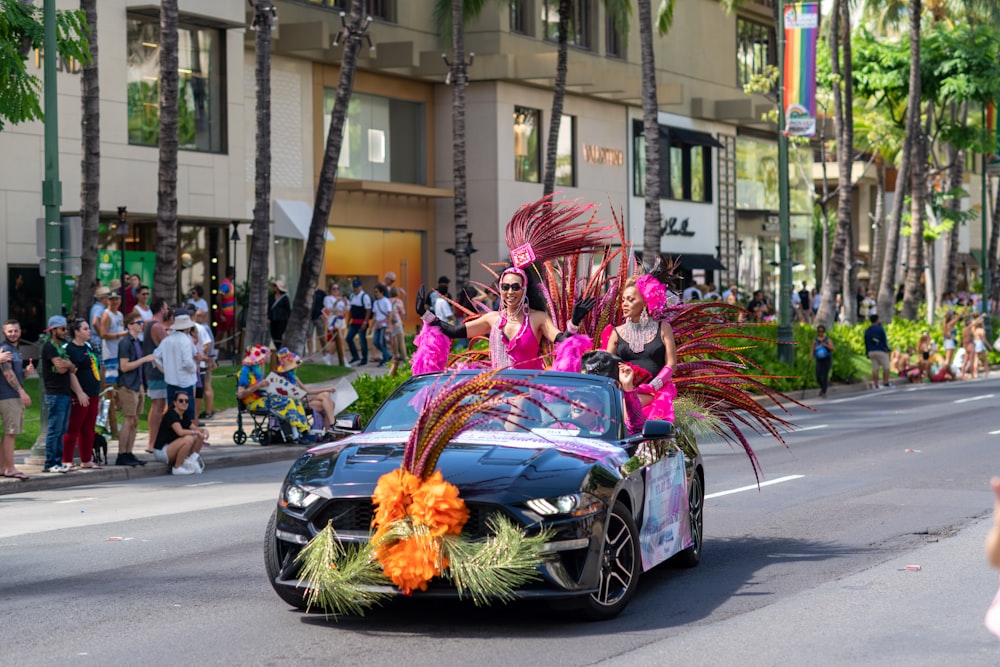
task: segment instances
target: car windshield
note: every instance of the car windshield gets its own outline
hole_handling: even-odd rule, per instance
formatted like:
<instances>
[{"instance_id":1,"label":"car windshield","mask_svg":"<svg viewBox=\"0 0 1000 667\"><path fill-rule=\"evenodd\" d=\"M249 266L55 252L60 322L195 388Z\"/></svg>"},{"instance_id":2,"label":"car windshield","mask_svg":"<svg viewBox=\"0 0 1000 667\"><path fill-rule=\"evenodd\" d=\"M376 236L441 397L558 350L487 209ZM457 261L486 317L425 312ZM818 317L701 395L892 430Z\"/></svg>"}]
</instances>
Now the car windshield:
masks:
<instances>
[{"instance_id":1,"label":"car windshield","mask_svg":"<svg viewBox=\"0 0 1000 667\"><path fill-rule=\"evenodd\" d=\"M538 387L527 392L533 401L521 401L521 415L517 417L510 415L486 419L475 425L474 430L504 432L531 431L537 434L554 436L565 435L614 440L619 437L618 412L613 403L616 395L609 385L587 379L583 376L567 376L543 375L532 382ZM403 385L383 404L367 427L365 432L394 431L408 431L412 429L422 409L440 389L443 383L459 381L451 376L430 375L413 378Z\"/></svg>"}]
</instances>

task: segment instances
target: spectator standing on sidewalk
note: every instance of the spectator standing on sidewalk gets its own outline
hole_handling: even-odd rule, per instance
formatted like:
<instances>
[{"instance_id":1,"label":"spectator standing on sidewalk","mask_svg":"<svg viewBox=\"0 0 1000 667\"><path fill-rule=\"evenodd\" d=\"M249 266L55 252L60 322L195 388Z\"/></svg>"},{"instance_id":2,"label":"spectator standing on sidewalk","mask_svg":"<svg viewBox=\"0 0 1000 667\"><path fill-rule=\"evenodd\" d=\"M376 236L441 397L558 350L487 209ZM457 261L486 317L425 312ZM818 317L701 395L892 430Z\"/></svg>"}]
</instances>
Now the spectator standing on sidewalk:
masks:
<instances>
[{"instance_id":1,"label":"spectator standing on sidewalk","mask_svg":"<svg viewBox=\"0 0 1000 667\"><path fill-rule=\"evenodd\" d=\"M867 356L871 360L873 388L892 387L893 385L889 380L890 369L889 346L886 333L880 322L877 314L870 314L869 318L870 324L865 331L864 338ZM878 383L879 368L882 373L882 386Z\"/></svg>"},{"instance_id":2,"label":"spectator standing on sidewalk","mask_svg":"<svg viewBox=\"0 0 1000 667\"><path fill-rule=\"evenodd\" d=\"M816 366L815 368L816 378L820 388L819 398L825 398L827 392L830 373L832 366L832 358L834 346L827 334L825 326L819 325L816 329L816 336L813 342L813 357Z\"/></svg>"},{"instance_id":3,"label":"spectator standing on sidewalk","mask_svg":"<svg viewBox=\"0 0 1000 667\"><path fill-rule=\"evenodd\" d=\"M324 312L328 318L327 331L327 341L323 351L326 365L333 365L333 351L337 353L340 366L347 366L344 339L346 328L346 318L348 310L348 301L341 294L340 286L336 281L329 283L328 294L324 299Z\"/></svg>"},{"instance_id":4,"label":"spectator standing on sidewalk","mask_svg":"<svg viewBox=\"0 0 1000 667\"><path fill-rule=\"evenodd\" d=\"M175 395L183 390L190 400L186 403L185 414L192 422L195 416L194 405L194 398L197 381L198 366L195 357L195 350L190 330L196 325L185 310L180 314L176 315L171 326L172 332L161 341L154 352L154 363L163 373L166 386L167 402L173 405Z\"/></svg>"},{"instance_id":5,"label":"spectator standing on sidewalk","mask_svg":"<svg viewBox=\"0 0 1000 667\"><path fill-rule=\"evenodd\" d=\"M199 311L194 317L199 334L199 342L203 347L203 358L199 363L199 371L203 404L203 408L198 415L198 419L211 419L214 415L214 392L212 384L212 375L217 365L216 361L218 353L215 346L215 339L208 321L208 313Z\"/></svg>"},{"instance_id":6,"label":"spectator standing on sidewalk","mask_svg":"<svg viewBox=\"0 0 1000 667\"><path fill-rule=\"evenodd\" d=\"M150 295L150 290L148 286L144 285L140 285L137 292L137 300L133 309L140 314L143 324L153 319L153 312L150 307L149 303ZM143 341L143 333L140 331L139 341Z\"/></svg>"},{"instance_id":7,"label":"spectator standing on sidewalk","mask_svg":"<svg viewBox=\"0 0 1000 667\"><path fill-rule=\"evenodd\" d=\"M63 436L68 428L71 405L71 397L82 392L74 372L73 364L68 358L65 348L68 336L66 318L61 315L53 315L48 321L48 326L45 332L48 336L43 342L40 354L42 379L45 390L45 403L48 415L43 473L61 473L69 471L62 464Z\"/></svg>"},{"instance_id":8,"label":"spectator standing on sidewalk","mask_svg":"<svg viewBox=\"0 0 1000 667\"><path fill-rule=\"evenodd\" d=\"M362 281L356 277L352 282L353 293L348 300L349 310L348 328L346 339L351 354L350 365L367 365L368 359L367 327L372 315L372 299L362 288ZM359 358L357 349L354 340L360 334L361 357Z\"/></svg>"},{"instance_id":9,"label":"spectator standing on sidewalk","mask_svg":"<svg viewBox=\"0 0 1000 667\"><path fill-rule=\"evenodd\" d=\"M124 316L120 308L122 301L121 295L117 292L112 292L109 296L108 306L101 315L100 327L101 345L100 351L101 365L103 371L102 382L102 390L108 386L116 386L119 371L118 360L118 352L119 342L126 334L124 322ZM118 435L118 429L115 402L113 398L108 417L108 426L112 436Z\"/></svg>"},{"instance_id":10,"label":"spectator standing on sidewalk","mask_svg":"<svg viewBox=\"0 0 1000 667\"><path fill-rule=\"evenodd\" d=\"M160 421L167 407L167 388L162 371L152 362L144 370L144 374L147 384L147 394L151 401L151 406L148 414L147 421L150 437L158 432ZM167 335L166 325L170 324L171 316L169 306L163 297L155 297L150 305L153 315L152 319L144 324L142 352L144 356L152 354L157 347ZM153 454L153 450L151 445L147 445L147 453Z\"/></svg>"},{"instance_id":11,"label":"spectator standing on sidewalk","mask_svg":"<svg viewBox=\"0 0 1000 667\"><path fill-rule=\"evenodd\" d=\"M99 407L100 383L99 356L91 347L89 341L91 334L91 327L84 319L76 319L70 327L71 340L66 344L66 352L75 369L75 374L81 390L72 400L68 427L63 439L62 464L75 471L74 458L75 452L78 447L82 468L98 468L102 467L93 462L93 449L96 421Z\"/></svg>"},{"instance_id":12,"label":"spectator standing on sidewalk","mask_svg":"<svg viewBox=\"0 0 1000 667\"><path fill-rule=\"evenodd\" d=\"M145 392L144 387L144 366L153 361L153 354L143 355L139 336L144 328L141 314L134 310L125 317L126 335L118 344L119 365L118 386L118 404L122 412L122 422L119 433L118 453L115 464L119 466L125 465L130 466L145 465L146 461L137 458L133 453L133 449L138 427L138 416L144 409Z\"/></svg>"},{"instance_id":13,"label":"spectator standing on sidewalk","mask_svg":"<svg viewBox=\"0 0 1000 667\"><path fill-rule=\"evenodd\" d=\"M24 388L24 377L26 370L29 375L35 370L31 364L25 369L19 349L19 343L21 335L21 328L18 320L6 320L3 326L3 340L0 344L0 350L11 355L8 361L0 363L0 414L3 424L3 435L0 441L0 475L24 481L29 477L15 467L14 450L16 437L23 431L24 414L25 408L31 406L31 400Z\"/></svg>"},{"instance_id":14,"label":"spectator standing on sidewalk","mask_svg":"<svg viewBox=\"0 0 1000 667\"><path fill-rule=\"evenodd\" d=\"M272 339L276 348L282 347L285 333L291 313L291 306L284 280L276 279L270 285L273 289L273 301L268 308L268 318L270 325L270 331Z\"/></svg>"}]
</instances>

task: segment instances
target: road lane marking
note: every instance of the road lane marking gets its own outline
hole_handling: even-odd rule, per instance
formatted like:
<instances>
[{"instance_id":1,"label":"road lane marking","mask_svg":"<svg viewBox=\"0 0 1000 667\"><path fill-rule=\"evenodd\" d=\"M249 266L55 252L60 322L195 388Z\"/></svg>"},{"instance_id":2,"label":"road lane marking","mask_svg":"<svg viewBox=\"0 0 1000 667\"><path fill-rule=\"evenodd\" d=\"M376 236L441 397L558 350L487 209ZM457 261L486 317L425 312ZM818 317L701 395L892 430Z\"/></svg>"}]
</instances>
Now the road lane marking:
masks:
<instances>
[{"instance_id":1,"label":"road lane marking","mask_svg":"<svg viewBox=\"0 0 1000 667\"><path fill-rule=\"evenodd\" d=\"M705 495L705 500L711 499L723 496L751 490L756 490L760 487L772 485L803 478L805 475L791 475L779 478L762 482L758 485L751 485Z\"/></svg>"},{"instance_id":2,"label":"road lane marking","mask_svg":"<svg viewBox=\"0 0 1000 667\"><path fill-rule=\"evenodd\" d=\"M221 484L222 482L220 479L215 481L210 481L198 483L187 484L186 486L191 487L209 486L210 485Z\"/></svg>"},{"instance_id":3,"label":"road lane marking","mask_svg":"<svg viewBox=\"0 0 1000 667\"><path fill-rule=\"evenodd\" d=\"M797 428L792 432L796 433L825 428L829 426L828 424L822 424L820 425L816 425L807 427Z\"/></svg>"},{"instance_id":4,"label":"road lane marking","mask_svg":"<svg viewBox=\"0 0 1000 667\"><path fill-rule=\"evenodd\" d=\"M986 394L962 399L958 399L953 401L954 404L958 404L975 401L992 398L995 396L992 394Z\"/></svg>"},{"instance_id":5,"label":"road lane marking","mask_svg":"<svg viewBox=\"0 0 1000 667\"><path fill-rule=\"evenodd\" d=\"M64 500L53 501L54 504L65 504L72 503L90 501L97 499L93 497L85 497L83 498L72 498Z\"/></svg>"}]
</instances>

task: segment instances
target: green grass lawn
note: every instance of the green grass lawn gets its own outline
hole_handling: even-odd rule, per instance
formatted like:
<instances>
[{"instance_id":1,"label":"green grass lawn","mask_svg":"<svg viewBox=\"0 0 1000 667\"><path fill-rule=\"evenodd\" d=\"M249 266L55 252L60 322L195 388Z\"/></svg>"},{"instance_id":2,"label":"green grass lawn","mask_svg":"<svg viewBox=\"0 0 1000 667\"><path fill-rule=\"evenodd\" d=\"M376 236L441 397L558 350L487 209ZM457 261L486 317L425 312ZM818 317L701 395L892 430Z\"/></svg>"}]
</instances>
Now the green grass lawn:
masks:
<instances>
[{"instance_id":1,"label":"green grass lawn","mask_svg":"<svg viewBox=\"0 0 1000 667\"><path fill-rule=\"evenodd\" d=\"M15 449L30 449L38 437L40 429L40 411L41 401L38 377L25 379L25 387L32 400L32 406L26 409L23 433L17 437ZM240 366L223 366L216 369L213 374L212 383L215 395L215 411L236 407L235 390ZM352 371L347 367L305 363L297 369L297 376L307 385L331 380L348 375ZM140 417L139 431L144 433L147 429L147 415L150 401L146 400L146 410Z\"/></svg>"}]
</instances>

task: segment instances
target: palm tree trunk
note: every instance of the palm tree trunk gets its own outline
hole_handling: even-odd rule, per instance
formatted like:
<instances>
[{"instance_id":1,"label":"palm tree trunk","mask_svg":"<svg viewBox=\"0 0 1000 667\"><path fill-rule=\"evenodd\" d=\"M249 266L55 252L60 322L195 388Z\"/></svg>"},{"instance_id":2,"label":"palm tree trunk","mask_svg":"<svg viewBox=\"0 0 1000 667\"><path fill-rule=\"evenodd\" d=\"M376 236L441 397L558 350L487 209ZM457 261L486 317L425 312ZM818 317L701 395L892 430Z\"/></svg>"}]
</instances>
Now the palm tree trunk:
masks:
<instances>
[{"instance_id":1,"label":"palm tree trunk","mask_svg":"<svg viewBox=\"0 0 1000 667\"><path fill-rule=\"evenodd\" d=\"M911 222L912 231L906 278L902 316L908 319L914 319L916 312L916 303L919 271L923 262L922 253L922 229L924 190L923 178L925 169L921 162L924 158L921 121L920 43L921 0L909 0L909 27L910 65L909 94L906 125L906 142L909 146L909 181L911 189L911 201L919 199L919 211L915 205L910 210L916 210L917 214ZM906 295L911 296L907 304Z\"/></svg>"},{"instance_id":2,"label":"palm tree trunk","mask_svg":"<svg viewBox=\"0 0 1000 667\"><path fill-rule=\"evenodd\" d=\"M851 104L853 97L849 69L850 61L849 24L845 0L838 0L831 17L830 36L831 69L834 77L843 80L843 92L839 84L833 86L834 115L837 139L838 172L838 197L837 226L829 266L829 270L822 287L821 303L814 322L829 327L835 318L835 291L844 279L848 264L853 259L847 256L852 251L851 206L852 189L851 174L853 159L853 119ZM846 283L848 287L842 294L845 315L850 322L856 320L856 309L853 304L854 292L849 291L852 282L848 273ZM840 49L844 52L844 74L841 78Z\"/></svg>"},{"instance_id":3,"label":"palm tree trunk","mask_svg":"<svg viewBox=\"0 0 1000 667\"><path fill-rule=\"evenodd\" d=\"M954 269L957 265L959 244L959 236L960 226L956 221L950 231L943 239L944 245L941 289L938 293L939 298L946 292L953 292L957 289ZM963 187L964 169L964 158L965 152L958 150L953 144L947 144L946 151L948 162L947 192L953 192ZM958 111L953 103L951 110L953 122L964 127L968 118L968 103L964 101ZM961 210L961 199L956 197L947 200L947 206L957 213Z\"/></svg>"},{"instance_id":4,"label":"palm tree trunk","mask_svg":"<svg viewBox=\"0 0 1000 667\"><path fill-rule=\"evenodd\" d=\"M569 0L559 0L558 44L556 78L555 77L549 132L547 139L546 160L543 182L543 195L550 195L554 190L555 173L558 153L558 140L563 112L568 65L568 25L573 3Z\"/></svg>"},{"instance_id":5,"label":"palm tree trunk","mask_svg":"<svg viewBox=\"0 0 1000 667\"><path fill-rule=\"evenodd\" d=\"M918 133L913 142L913 163L911 171L911 232L904 287L904 294L901 317L916 321L918 305L924 299L925 260L926 262L924 236L926 196L927 188L926 178L928 154L927 135L917 122ZM933 116L932 103L928 102L927 122L930 123ZM918 101L918 115L920 109Z\"/></svg>"},{"instance_id":6,"label":"palm tree trunk","mask_svg":"<svg viewBox=\"0 0 1000 667\"><path fill-rule=\"evenodd\" d=\"M466 162L465 95L467 83L467 68L464 41L464 33L463 0L452 0L452 31L453 47L452 80L453 92L452 103L453 147L454 229L455 238L454 243L455 273L458 290L457 295L465 288L470 278L470 266L467 193Z\"/></svg>"},{"instance_id":7,"label":"palm tree trunk","mask_svg":"<svg viewBox=\"0 0 1000 667\"><path fill-rule=\"evenodd\" d=\"M875 160L876 172L876 200L872 223L871 247L869 264L870 272L868 287L870 291L874 291L875 286L880 285L885 239L885 185L886 171L885 162L882 156L878 155Z\"/></svg>"},{"instance_id":8,"label":"palm tree trunk","mask_svg":"<svg viewBox=\"0 0 1000 667\"><path fill-rule=\"evenodd\" d=\"M907 132L900 154L900 162L897 174L893 205L888 226L886 230L885 250L882 262L882 270L877 299L877 312L881 322L891 322L895 309L896 280L900 249L900 232L902 224L902 214L909 181L911 142Z\"/></svg>"},{"instance_id":9,"label":"palm tree trunk","mask_svg":"<svg viewBox=\"0 0 1000 667\"><path fill-rule=\"evenodd\" d=\"M72 313L77 317L87 318L96 286L96 276L98 245L98 230L100 206L100 104L98 69L98 28L96 0L81 0L80 8L85 13L89 30L88 36L91 58L90 62L84 65L81 80L82 116L82 159L81 196L82 242L81 272L74 286Z\"/></svg>"},{"instance_id":10,"label":"palm tree trunk","mask_svg":"<svg viewBox=\"0 0 1000 667\"><path fill-rule=\"evenodd\" d=\"M991 299L995 310L1000 300L1000 279L998 261L998 245L1000 245L1000 180L998 180L997 193L993 202L993 210L991 221L988 262L989 271L992 278L991 283Z\"/></svg>"},{"instance_id":11,"label":"palm tree trunk","mask_svg":"<svg viewBox=\"0 0 1000 667\"><path fill-rule=\"evenodd\" d=\"M368 23L362 23L362 0L351 0L344 42L344 50L334 106L331 113L331 123L321 167L312 217L290 319L286 334L285 344L293 351L303 355L312 298L322 269L326 234L336 186L337 169L342 142L343 129L353 86L359 51Z\"/></svg>"},{"instance_id":12,"label":"palm tree trunk","mask_svg":"<svg viewBox=\"0 0 1000 667\"><path fill-rule=\"evenodd\" d=\"M177 197L178 111L179 74L178 69L178 0L163 0L161 4L160 26L159 137L159 176L157 205L156 256L153 291L173 304L178 297L177 254L178 240Z\"/></svg>"},{"instance_id":13,"label":"palm tree trunk","mask_svg":"<svg viewBox=\"0 0 1000 667\"><path fill-rule=\"evenodd\" d=\"M271 73L270 60L272 42L273 16L267 3L259 2L254 6L253 26L256 30L255 44L256 116L255 200L252 228L251 254L248 271L249 301L248 305L246 345L266 344L268 340L267 318L270 239L271 102L270 77Z\"/></svg>"},{"instance_id":14,"label":"palm tree trunk","mask_svg":"<svg viewBox=\"0 0 1000 667\"><path fill-rule=\"evenodd\" d=\"M650 0L637 0L637 9L640 35L642 71L642 101L645 153L645 211L642 252L643 262L647 268L651 268L660 254L662 233L661 226L660 191L660 163L658 109L655 60Z\"/></svg>"}]
</instances>

